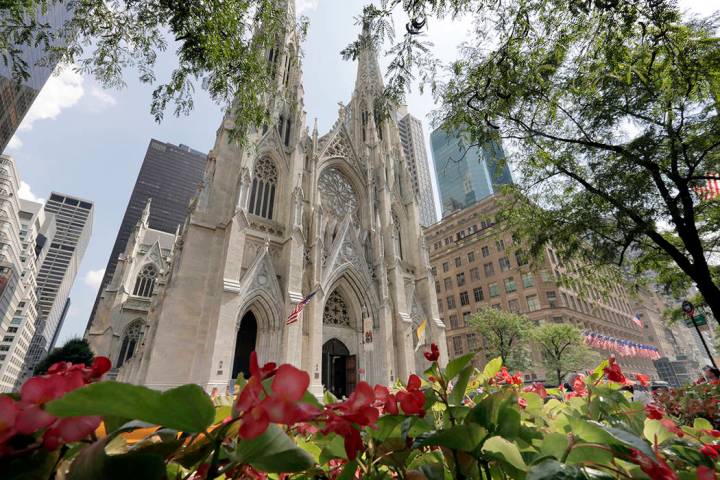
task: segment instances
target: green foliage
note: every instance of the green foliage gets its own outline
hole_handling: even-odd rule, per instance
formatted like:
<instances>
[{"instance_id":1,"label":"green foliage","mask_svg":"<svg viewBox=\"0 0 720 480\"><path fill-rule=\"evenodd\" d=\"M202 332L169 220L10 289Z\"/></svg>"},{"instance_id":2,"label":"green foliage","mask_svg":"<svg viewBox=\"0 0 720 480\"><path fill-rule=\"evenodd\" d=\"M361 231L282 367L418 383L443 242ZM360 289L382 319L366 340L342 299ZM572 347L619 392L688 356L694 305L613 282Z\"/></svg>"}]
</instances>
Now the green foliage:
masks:
<instances>
[{"instance_id":1,"label":"green foliage","mask_svg":"<svg viewBox=\"0 0 720 480\"><path fill-rule=\"evenodd\" d=\"M216 0L185 2L158 0L79 0L71 2L64 0L2 0L0 20L0 61L10 66L16 79L26 78L31 67L22 57L22 47L36 45L44 49L43 64L59 60L95 77L104 87L120 87L125 85L124 74L128 69L135 69L141 82L156 85L152 95L151 112L159 122L172 103L176 115L189 113L193 107L193 98L197 88L204 88L214 101L232 110L237 140L251 127L261 125L266 115L265 99L276 89L273 73L267 66L265 52L275 43L280 32L297 26L284 13L282 3L275 0ZM170 47L176 50L177 63L169 77L158 83L155 70L158 56ZM72 17L61 29L54 29L41 17L35 14L55 7L73 9ZM306 22L303 18L299 27L301 34L305 31Z\"/></svg>"},{"instance_id":2,"label":"green foliage","mask_svg":"<svg viewBox=\"0 0 720 480\"><path fill-rule=\"evenodd\" d=\"M504 365L511 369L522 370L527 366L529 358L528 347L530 336L531 326L529 320L522 315L489 307L483 307L470 321L483 340L485 351L492 357L499 357Z\"/></svg>"},{"instance_id":3,"label":"green foliage","mask_svg":"<svg viewBox=\"0 0 720 480\"><path fill-rule=\"evenodd\" d=\"M543 324L533 329L531 335L534 345L538 347L542 355L542 362L545 369L549 372L553 372L557 377L558 384L562 383L564 378L567 374L585 369L598 363L600 359L598 354L584 344L581 330L574 326L565 324Z\"/></svg>"},{"instance_id":4,"label":"green foliage","mask_svg":"<svg viewBox=\"0 0 720 480\"><path fill-rule=\"evenodd\" d=\"M45 374L52 365L58 362L69 362L77 364L81 363L90 366L94 358L94 354L86 340L77 338L69 340L61 347L53 349L46 357L37 364L33 371L33 375L40 375Z\"/></svg>"},{"instance_id":5,"label":"green foliage","mask_svg":"<svg viewBox=\"0 0 720 480\"><path fill-rule=\"evenodd\" d=\"M409 78L431 61L414 49L409 39L432 30L431 18L463 12L475 17L478 27L463 49L460 57L430 81L442 103L436 120L451 129L463 129L472 144L484 144L498 137L514 142L513 160L522 178L510 190L516 192L499 218L511 226L536 256L551 242L563 258L580 258L589 264L628 263L638 274L652 269L670 290L679 291L694 281L716 318L720 320L720 293L717 268L709 264L716 253L720 214L717 201L703 201L697 191L720 170L720 122L718 98L720 59L719 16L682 18L676 2L647 0L613 2L564 0L474 0L401 2L390 0L380 9L364 13L374 27L391 18L393 10L403 10L408 20L405 37L391 48L390 78ZM398 80L390 85L386 96L400 102L406 81ZM392 41L380 27L370 34Z\"/></svg>"}]
</instances>

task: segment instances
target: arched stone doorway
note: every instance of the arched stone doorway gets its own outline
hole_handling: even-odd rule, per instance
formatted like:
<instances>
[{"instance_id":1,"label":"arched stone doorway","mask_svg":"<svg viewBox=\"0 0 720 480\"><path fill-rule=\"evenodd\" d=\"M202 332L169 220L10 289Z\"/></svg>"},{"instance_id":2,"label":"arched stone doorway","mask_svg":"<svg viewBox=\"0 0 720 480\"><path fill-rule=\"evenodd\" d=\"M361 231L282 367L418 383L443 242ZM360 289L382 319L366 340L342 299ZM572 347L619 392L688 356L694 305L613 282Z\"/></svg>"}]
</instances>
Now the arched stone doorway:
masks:
<instances>
[{"instance_id":1,"label":"arched stone doorway","mask_svg":"<svg viewBox=\"0 0 720 480\"><path fill-rule=\"evenodd\" d=\"M232 373L232 378L236 379L241 372L245 378L250 378L250 353L256 349L257 333L257 321L252 311L248 311L242 318L240 324L237 334L235 345L235 349Z\"/></svg>"},{"instance_id":2,"label":"arched stone doorway","mask_svg":"<svg viewBox=\"0 0 720 480\"><path fill-rule=\"evenodd\" d=\"M323 345L322 354L322 381L325 388L334 394L337 398L347 397L354 391L357 381L357 361L355 355L350 355L348 348L339 340L332 338Z\"/></svg>"}]
</instances>

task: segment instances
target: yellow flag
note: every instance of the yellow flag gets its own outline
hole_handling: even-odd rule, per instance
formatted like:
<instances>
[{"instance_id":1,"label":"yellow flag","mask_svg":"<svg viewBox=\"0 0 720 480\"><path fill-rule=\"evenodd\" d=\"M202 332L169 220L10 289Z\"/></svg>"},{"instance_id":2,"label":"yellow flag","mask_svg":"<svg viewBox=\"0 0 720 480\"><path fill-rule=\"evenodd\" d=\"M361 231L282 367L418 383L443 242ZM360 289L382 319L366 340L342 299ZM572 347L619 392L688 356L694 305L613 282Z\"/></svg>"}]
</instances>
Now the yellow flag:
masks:
<instances>
[{"instance_id":1,"label":"yellow flag","mask_svg":"<svg viewBox=\"0 0 720 480\"><path fill-rule=\"evenodd\" d=\"M421 346L425 344L425 337L426 337L425 333L427 325L427 319L426 319L418 326L417 330L417 334L418 342L416 347L416 351L420 349Z\"/></svg>"}]
</instances>

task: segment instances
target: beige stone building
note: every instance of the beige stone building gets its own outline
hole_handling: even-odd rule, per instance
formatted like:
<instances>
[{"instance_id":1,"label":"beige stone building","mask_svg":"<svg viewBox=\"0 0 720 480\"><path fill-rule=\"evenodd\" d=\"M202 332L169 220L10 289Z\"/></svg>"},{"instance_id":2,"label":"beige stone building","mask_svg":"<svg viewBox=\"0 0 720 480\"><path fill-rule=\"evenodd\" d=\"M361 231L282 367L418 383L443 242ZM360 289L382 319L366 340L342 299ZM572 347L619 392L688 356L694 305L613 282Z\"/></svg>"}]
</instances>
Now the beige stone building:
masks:
<instances>
[{"instance_id":1,"label":"beige stone building","mask_svg":"<svg viewBox=\"0 0 720 480\"><path fill-rule=\"evenodd\" d=\"M356 84L348 106L340 104L337 120L328 133L308 132L305 118L298 38L293 27L266 55L279 92L267 101L273 123L249 134L244 148L230 138L233 121L229 114L219 128L215 145L209 155L203 187L192 204L166 283L155 297L142 343L119 371L118 379L163 389L190 382L223 390L236 375L247 372L250 351L257 351L260 361L289 362L311 373L311 391L320 396L324 386L338 395L348 395L359 380L387 384L427 367L415 331L424 320L428 320L426 343L445 345L444 327L439 317L415 195L408 174L396 122L374 112L375 100L384 86L374 51L366 48L359 56ZM297 322L287 326L286 319L296 304L312 292L316 293ZM288 4L288 23L295 24L293 0Z\"/></svg>"},{"instance_id":2,"label":"beige stone building","mask_svg":"<svg viewBox=\"0 0 720 480\"><path fill-rule=\"evenodd\" d=\"M478 336L468 322L480 308L489 306L527 315L531 322L569 323L584 331L642 344L655 345L648 342L644 331L632 321L634 315L627 294L620 285L610 285L609 290L583 281L582 276L574 273L574 265L564 265L551 248L546 249L544 261L533 263L533 269L513 244L512 235L503 231L494 223L498 197L492 196L447 216L443 220L425 230L440 315L447 328L448 351L451 358L473 351L479 351L476 361L480 366L489 359L482 353L483 347ZM618 356L619 362L627 371L644 373L657 377L652 361L644 358ZM525 373L525 380L544 379L545 375L534 354L533 368ZM574 278L570 281L558 282L560 278ZM599 351L604 358L612 352Z\"/></svg>"},{"instance_id":3,"label":"beige stone building","mask_svg":"<svg viewBox=\"0 0 720 480\"><path fill-rule=\"evenodd\" d=\"M144 211L129 240L125 251L119 256L116 268L111 281L101 294L95 319L86 337L96 351L101 352L111 358L113 369L108 373L109 378L115 378L120 368L131 360L143 341L148 325L148 318L153 298L163 290L168 273L171 267L175 245L179 236L149 228L151 202L148 202Z\"/></svg>"}]
</instances>

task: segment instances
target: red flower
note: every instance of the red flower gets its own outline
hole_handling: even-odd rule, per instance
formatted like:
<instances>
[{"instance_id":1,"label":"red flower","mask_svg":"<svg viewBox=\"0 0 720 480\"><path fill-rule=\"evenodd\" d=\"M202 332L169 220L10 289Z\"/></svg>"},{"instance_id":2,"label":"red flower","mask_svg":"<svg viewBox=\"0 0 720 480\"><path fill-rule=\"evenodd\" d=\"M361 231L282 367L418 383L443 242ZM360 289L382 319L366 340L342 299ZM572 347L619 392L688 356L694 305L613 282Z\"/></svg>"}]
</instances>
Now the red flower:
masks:
<instances>
[{"instance_id":1,"label":"red flower","mask_svg":"<svg viewBox=\"0 0 720 480\"><path fill-rule=\"evenodd\" d=\"M683 437L684 433L681 428L679 428L675 422L667 418L664 418L660 420L663 426L669 431L676 434L679 437Z\"/></svg>"},{"instance_id":2,"label":"red flower","mask_svg":"<svg viewBox=\"0 0 720 480\"><path fill-rule=\"evenodd\" d=\"M250 355L250 369L251 377L258 378L259 380L263 380L270 377L275 374L276 368L276 364L272 362L266 363L261 369L259 366L256 353L254 350Z\"/></svg>"},{"instance_id":3,"label":"red flower","mask_svg":"<svg viewBox=\"0 0 720 480\"><path fill-rule=\"evenodd\" d=\"M518 397L518 403L521 408L521 409L525 409L527 406L527 402L524 398L520 397Z\"/></svg>"},{"instance_id":4,"label":"red flower","mask_svg":"<svg viewBox=\"0 0 720 480\"><path fill-rule=\"evenodd\" d=\"M392 415L397 415L399 412L395 395L390 393L386 386L380 385L376 385L374 389L375 399L373 406L381 409L385 413Z\"/></svg>"},{"instance_id":5,"label":"red flower","mask_svg":"<svg viewBox=\"0 0 720 480\"><path fill-rule=\"evenodd\" d=\"M569 393L565 396L566 400L571 398L578 397L584 397L588 395L587 386L584 380L585 376L579 373L575 378L573 382L573 392Z\"/></svg>"},{"instance_id":6,"label":"red flower","mask_svg":"<svg viewBox=\"0 0 720 480\"><path fill-rule=\"evenodd\" d=\"M411 374L408 380L407 390L398 392L397 397L404 414L409 415L425 416L424 406L425 402L425 394L420 390L421 384L421 380L417 375Z\"/></svg>"},{"instance_id":7,"label":"red flower","mask_svg":"<svg viewBox=\"0 0 720 480\"><path fill-rule=\"evenodd\" d=\"M645 406L646 415L649 419L660 420L664 417L664 409L654 404L649 404Z\"/></svg>"},{"instance_id":8,"label":"red flower","mask_svg":"<svg viewBox=\"0 0 720 480\"><path fill-rule=\"evenodd\" d=\"M649 385L649 376L642 374L637 373L635 376L638 382L644 387L648 387Z\"/></svg>"},{"instance_id":9,"label":"red flower","mask_svg":"<svg viewBox=\"0 0 720 480\"><path fill-rule=\"evenodd\" d=\"M714 459L720 456L720 445L705 444L700 448L700 452L707 456L712 458Z\"/></svg>"},{"instance_id":10,"label":"red flower","mask_svg":"<svg viewBox=\"0 0 720 480\"><path fill-rule=\"evenodd\" d=\"M439 349L437 345L435 343L431 343L431 351L429 352L424 352L424 355L427 360L431 362L434 362L438 360L440 355Z\"/></svg>"},{"instance_id":11,"label":"red flower","mask_svg":"<svg viewBox=\"0 0 720 480\"><path fill-rule=\"evenodd\" d=\"M608 362L609 360L609 365L604 368L604 372L608 380L611 381L624 384L628 384L628 381L622 372L619 364L617 364L614 356L610 356Z\"/></svg>"},{"instance_id":12,"label":"red flower","mask_svg":"<svg viewBox=\"0 0 720 480\"><path fill-rule=\"evenodd\" d=\"M705 432L707 433L707 434L715 438L720 438L720 431L716 430L709 430Z\"/></svg>"},{"instance_id":13,"label":"red flower","mask_svg":"<svg viewBox=\"0 0 720 480\"><path fill-rule=\"evenodd\" d=\"M546 390L543 384L539 383L535 383L532 385L528 386L523 389L524 392L530 392L538 394L542 399L546 399L548 395Z\"/></svg>"},{"instance_id":14,"label":"red flower","mask_svg":"<svg viewBox=\"0 0 720 480\"><path fill-rule=\"evenodd\" d=\"M502 366L501 371L496 374L495 378L490 380L489 384L502 384L521 385L523 382L521 373L518 373L514 376L509 373L506 367Z\"/></svg>"},{"instance_id":15,"label":"red flower","mask_svg":"<svg viewBox=\"0 0 720 480\"><path fill-rule=\"evenodd\" d=\"M358 383L355 391L344 402L328 405L325 410L326 418L326 426L321 432L326 435L331 432L343 437L346 454L350 460L354 460L358 453L363 447L362 439L356 426L373 426L379 417L378 409L371 406L376 399L373 389L364 381Z\"/></svg>"},{"instance_id":16,"label":"red flower","mask_svg":"<svg viewBox=\"0 0 720 480\"><path fill-rule=\"evenodd\" d=\"M58 419L45 433L43 437L43 444L46 449L51 450L55 450L64 444L81 440L85 438L96 430L101 422L102 418L98 416L86 416L82 417L73 417Z\"/></svg>"},{"instance_id":17,"label":"red flower","mask_svg":"<svg viewBox=\"0 0 720 480\"><path fill-rule=\"evenodd\" d=\"M632 449L631 460L640 466L642 471L648 475L652 480L678 480L677 476L669 466L664 461L656 452L656 458L654 459L637 450Z\"/></svg>"},{"instance_id":18,"label":"red flower","mask_svg":"<svg viewBox=\"0 0 720 480\"><path fill-rule=\"evenodd\" d=\"M18 412L18 408L16 402L10 397L3 394L0 398L0 445L16 434L16 419Z\"/></svg>"},{"instance_id":19,"label":"red flower","mask_svg":"<svg viewBox=\"0 0 720 480\"><path fill-rule=\"evenodd\" d=\"M698 480L716 480L717 478L715 470L704 465L698 467L696 472Z\"/></svg>"}]
</instances>

